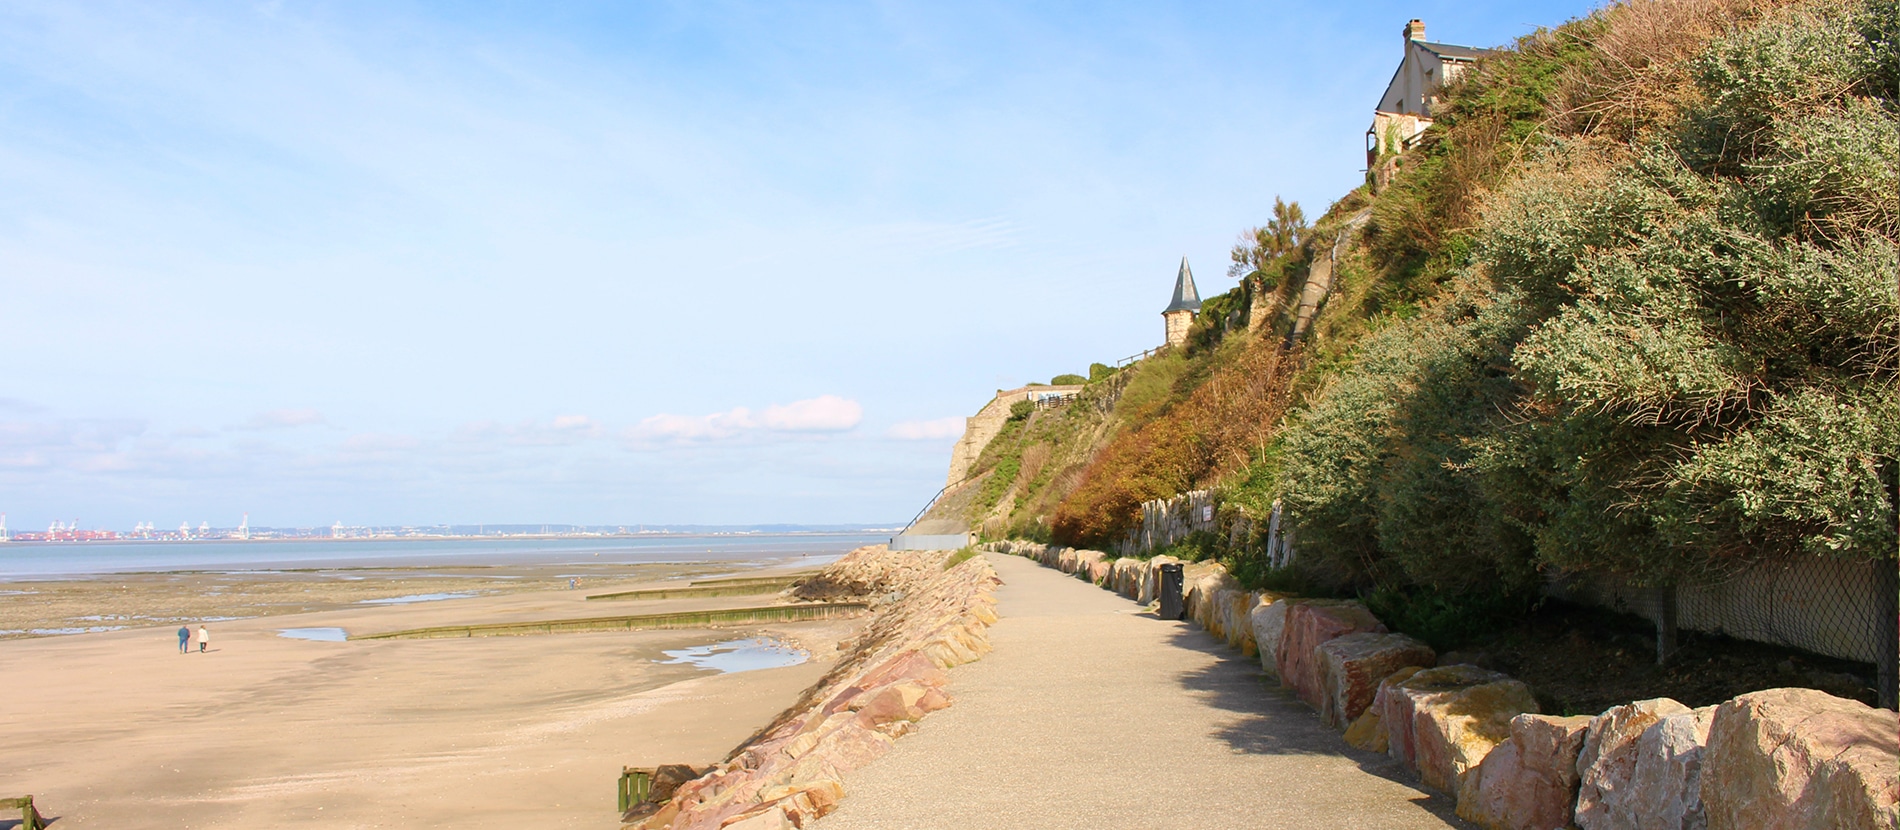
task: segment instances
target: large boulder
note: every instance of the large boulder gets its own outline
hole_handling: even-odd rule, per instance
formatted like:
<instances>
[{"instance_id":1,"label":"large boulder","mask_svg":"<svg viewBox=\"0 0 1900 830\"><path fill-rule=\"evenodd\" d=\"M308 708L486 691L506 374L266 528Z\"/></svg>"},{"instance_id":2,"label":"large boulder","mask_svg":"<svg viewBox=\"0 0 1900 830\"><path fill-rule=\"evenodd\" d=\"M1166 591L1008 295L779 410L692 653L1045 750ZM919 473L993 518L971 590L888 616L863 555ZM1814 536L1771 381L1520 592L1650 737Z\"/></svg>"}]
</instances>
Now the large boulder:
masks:
<instances>
[{"instance_id":1,"label":"large boulder","mask_svg":"<svg viewBox=\"0 0 1900 830\"><path fill-rule=\"evenodd\" d=\"M1798 828L1894 828L1900 824L1900 722L1894 713L1808 689L1783 688L1744 694L1716 707L1703 760L1701 792L1709 830L1794 830Z\"/></svg>"},{"instance_id":2,"label":"large boulder","mask_svg":"<svg viewBox=\"0 0 1900 830\"><path fill-rule=\"evenodd\" d=\"M1263 670L1269 678L1279 680L1278 663L1279 649L1287 612L1296 599L1281 599L1257 606L1250 613L1250 623L1258 649L1258 654Z\"/></svg>"},{"instance_id":3,"label":"large boulder","mask_svg":"<svg viewBox=\"0 0 1900 830\"><path fill-rule=\"evenodd\" d=\"M1217 593L1224 590L1237 590L1241 586L1220 563L1203 562L1187 565L1184 574L1184 607L1187 617L1217 636L1223 636L1220 616L1215 599Z\"/></svg>"},{"instance_id":4,"label":"large boulder","mask_svg":"<svg viewBox=\"0 0 1900 830\"><path fill-rule=\"evenodd\" d=\"M1367 632L1386 633L1386 627L1362 605L1355 603L1325 604L1307 603L1294 606L1289 610L1281 642L1278 665L1281 682L1293 688L1302 699L1317 709L1322 708L1325 691L1318 648L1326 642L1350 634Z\"/></svg>"},{"instance_id":5,"label":"large boulder","mask_svg":"<svg viewBox=\"0 0 1900 830\"><path fill-rule=\"evenodd\" d=\"M1146 562L1140 577L1141 581L1139 593L1134 599L1145 605L1155 601L1159 598L1160 578L1160 570L1163 565L1170 564L1182 564L1180 560L1171 556L1162 555L1154 557Z\"/></svg>"},{"instance_id":6,"label":"large boulder","mask_svg":"<svg viewBox=\"0 0 1900 830\"><path fill-rule=\"evenodd\" d=\"M1388 754L1418 774L1425 785L1456 796L1465 773L1477 766L1494 747L1509 737L1511 720L1519 714L1534 713L1538 706L1528 686L1502 674L1466 665L1454 665L1421 670L1395 683L1382 683L1375 704L1388 734Z\"/></svg>"},{"instance_id":7,"label":"large boulder","mask_svg":"<svg viewBox=\"0 0 1900 830\"><path fill-rule=\"evenodd\" d=\"M1577 789L1576 762L1591 718L1587 716L1561 717L1522 713L1511 720L1509 738L1492 750L1462 784L1457 803L1457 815L1490 830L1560 830L1570 825Z\"/></svg>"},{"instance_id":8,"label":"large boulder","mask_svg":"<svg viewBox=\"0 0 1900 830\"><path fill-rule=\"evenodd\" d=\"M1402 634L1363 632L1337 637L1318 646L1322 690L1320 710L1323 721L1336 728L1344 729L1371 705L1383 680L1402 668L1432 666L1436 658L1434 650L1423 642Z\"/></svg>"},{"instance_id":9,"label":"large boulder","mask_svg":"<svg viewBox=\"0 0 1900 830\"><path fill-rule=\"evenodd\" d=\"M1689 713L1689 708L1671 698L1656 698L1613 707L1591 720L1577 763L1580 786L1575 815L1576 825L1583 830L1605 830L1634 826L1628 824L1635 802L1631 783L1635 775L1642 734L1665 717Z\"/></svg>"}]
</instances>

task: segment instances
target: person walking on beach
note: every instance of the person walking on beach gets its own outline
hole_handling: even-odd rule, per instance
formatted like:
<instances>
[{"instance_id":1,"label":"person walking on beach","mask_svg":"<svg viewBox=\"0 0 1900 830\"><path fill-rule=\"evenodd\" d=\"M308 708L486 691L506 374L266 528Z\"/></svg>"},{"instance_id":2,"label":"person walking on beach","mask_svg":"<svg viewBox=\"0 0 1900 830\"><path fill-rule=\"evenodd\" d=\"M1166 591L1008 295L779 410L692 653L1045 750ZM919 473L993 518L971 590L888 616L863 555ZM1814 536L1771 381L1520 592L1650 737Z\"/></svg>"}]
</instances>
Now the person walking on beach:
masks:
<instances>
[{"instance_id":1,"label":"person walking on beach","mask_svg":"<svg viewBox=\"0 0 1900 830\"><path fill-rule=\"evenodd\" d=\"M178 646L181 654L188 653L191 634L190 630L188 626L182 626L177 630L178 640Z\"/></svg>"},{"instance_id":2,"label":"person walking on beach","mask_svg":"<svg viewBox=\"0 0 1900 830\"><path fill-rule=\"evenodd\" d=\"M201 624L198 629L197 634L197 641L199 653L205 653L208 646L209 638L208 628Z\"/></svg>"}]
</instances>

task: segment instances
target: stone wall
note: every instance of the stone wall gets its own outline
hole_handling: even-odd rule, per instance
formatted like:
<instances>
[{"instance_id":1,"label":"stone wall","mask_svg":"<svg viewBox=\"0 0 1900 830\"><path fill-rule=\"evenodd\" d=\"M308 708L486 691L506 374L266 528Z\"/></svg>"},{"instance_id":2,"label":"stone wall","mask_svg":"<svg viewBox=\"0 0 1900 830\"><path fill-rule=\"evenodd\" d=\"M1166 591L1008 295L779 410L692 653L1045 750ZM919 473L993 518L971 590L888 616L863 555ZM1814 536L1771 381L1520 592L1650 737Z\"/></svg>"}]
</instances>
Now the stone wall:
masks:
<instances>
[{"instance_id":1,"label":"stone wall","mask_svg":"<svg viewBox=\"0 0 1900 830\"><path fill-rule=\"evenodd\" d=\"M1243 513L1231 507L1223 509L1214 490L1195 490L1167 499L1152 500L1142 503L1142 520L1115 548L1121 555L1136 556L1149 553L1180 543L1191 534L1198 532L1212 533L1233 545L1244 544L1252 537L1253 524Z\"/></svg>"},{"instance_id":2,"label":"stone wall","mask_svg":"<svg viewBox=\"0 0 1900 830\"><path fill-rule=\"evenodd\" d=\"M1246 655L1257 655L1265 672L1305 700L1355 748L1388 754L1426 785L1456 798L1458 815L1489 830L1612 830L1892 829L1900 826L1900 715L1809 689L1773 689L1746 694L1716 706L1693 710L1667 698L1623 704L1594 717L1542 715L1528 686L1508 676L1469 665L1442 665L1426 644L1392 633L1356 601L1301 598L1244 590L1217 564L1186 564L1186 616ZM1027 557L1143 603L1154 601L1160 566L1171 557L1142 560L1019 541L986 544L986 549Z\"/></svg>"},{"instance_id":3,"label":"stone wall","mask_svg":"<svg viewBox=\"0 0 1900 830\"><path fill-rule=\"evenodd\" d=\"M993 591L1000 582L984 558L976 556L946 569L949 552L892 552L883 545L857 549L801 586L794 595L816 601L850 598L871 601L876 612L863 630L840 648L847 656L772 723L709 772L679 785L664 804L649 804L627 827L642 830L778 830L807 826L834 808L845 792L843 776L882 755L924 715L951 705L946 669L978 659L990 650L985 630L996 620Z\"/></svg>"}]
</instances>

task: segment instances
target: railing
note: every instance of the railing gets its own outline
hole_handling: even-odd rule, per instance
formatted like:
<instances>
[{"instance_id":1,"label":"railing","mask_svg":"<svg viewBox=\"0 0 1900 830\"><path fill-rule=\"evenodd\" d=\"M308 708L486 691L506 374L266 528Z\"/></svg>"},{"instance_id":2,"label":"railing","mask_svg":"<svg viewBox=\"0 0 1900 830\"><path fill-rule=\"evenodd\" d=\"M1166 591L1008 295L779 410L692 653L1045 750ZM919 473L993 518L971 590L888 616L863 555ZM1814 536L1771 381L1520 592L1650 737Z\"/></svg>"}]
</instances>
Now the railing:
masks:
<instances>
[{"instance_id":1,"label":"railing","mask_svg":"<svg viewBox=\"0 0 1900 830\"><path fill-rule=\"evenodd\" d=\"M1118 369L1155 355L1165 350L1168 346L1163 346L1145 350L1138 354L1123 358L1117 361L1115 365Z\"/></svg>"}]
</instances>

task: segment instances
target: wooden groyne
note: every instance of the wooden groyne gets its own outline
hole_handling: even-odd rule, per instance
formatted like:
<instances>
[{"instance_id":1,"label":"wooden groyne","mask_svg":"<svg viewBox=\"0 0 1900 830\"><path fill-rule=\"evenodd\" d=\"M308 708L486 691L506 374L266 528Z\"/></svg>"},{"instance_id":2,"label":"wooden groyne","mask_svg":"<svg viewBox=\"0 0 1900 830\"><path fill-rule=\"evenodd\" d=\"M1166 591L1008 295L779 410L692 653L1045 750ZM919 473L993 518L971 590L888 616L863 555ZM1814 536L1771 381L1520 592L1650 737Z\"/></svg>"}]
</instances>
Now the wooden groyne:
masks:
<instances>
[{"instance_id":1,"label":"wooden groyne","mask_svg":"<svg viewBox=\"0 0 1900 830\"><path fill-rule=\"evenodd\" d=\"M493 636L514 636L595 631L672 629L698 628L737 624L798 622L846 618L861 615L869 609L864 602L834 602L693 611L650 614L430 627L352 636L349 640L459 638Z\"/></svg>"},{"instance_id":2,"label":"wooden groyne","mask_svg":"<svg viewBox=\"0 0 1900 830\"><path fill-rule=\"evenodd\" d=\"M685 586L648 588L587 595L586 600L655 600L756 595L776 593L791 587L807 577L799 575L795 576L743 578L724 580L695 581Z\"/></svg>"}]
</instances>

